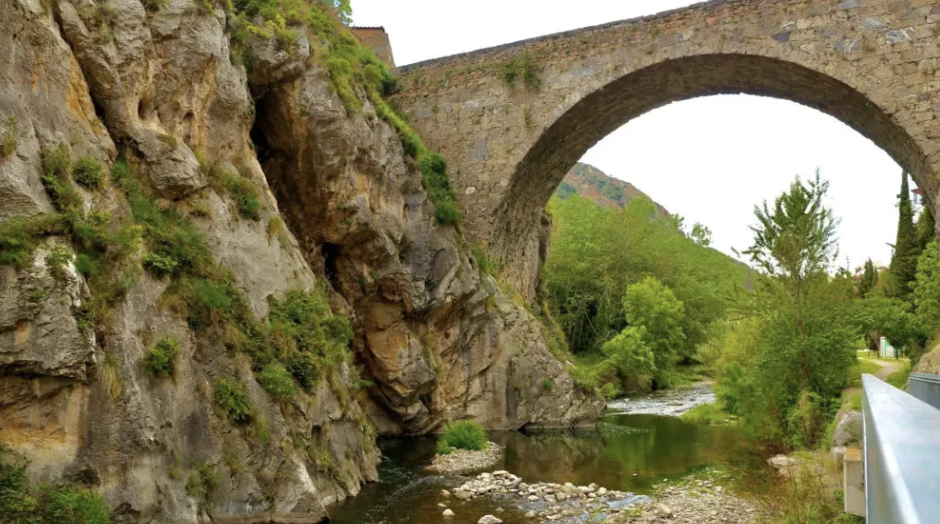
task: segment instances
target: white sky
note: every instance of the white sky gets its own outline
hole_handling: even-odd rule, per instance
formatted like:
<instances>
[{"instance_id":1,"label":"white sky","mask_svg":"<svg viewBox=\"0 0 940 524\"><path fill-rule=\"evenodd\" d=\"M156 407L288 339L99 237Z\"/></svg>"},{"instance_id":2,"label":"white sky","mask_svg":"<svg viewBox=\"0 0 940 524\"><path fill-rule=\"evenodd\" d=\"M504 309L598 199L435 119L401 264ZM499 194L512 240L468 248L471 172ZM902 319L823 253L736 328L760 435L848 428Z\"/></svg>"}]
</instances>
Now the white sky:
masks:
<instances>
[{"instance_id":1,"label":"white sky","mask_svg":"<svg viewBox=\"0 0 940 524\"><path fill-rule=\"evenodd\" d=\"M699 221L713 230L713 246L731 255L731 248L743 249L750 245L754 205L785 190L795 175L813 176L817 166L830 182L830 204L843 221L839 229L841 267L847 256L853 268L869 257L887 264L895 234L897 215L896 202L901 170L888 155L864 137L832 117L791 102L750 96L718 96L688 100L657 109L624 125L587 152L583 159L610 175L631 182L669 210L685 217L687 225ZM696 3L686 0L477 0L471 3L434 0L353 0L354 25L383 26L390 35L396 62L401 65L566 30L650 14Z\"/></svg>"}]
</instances>

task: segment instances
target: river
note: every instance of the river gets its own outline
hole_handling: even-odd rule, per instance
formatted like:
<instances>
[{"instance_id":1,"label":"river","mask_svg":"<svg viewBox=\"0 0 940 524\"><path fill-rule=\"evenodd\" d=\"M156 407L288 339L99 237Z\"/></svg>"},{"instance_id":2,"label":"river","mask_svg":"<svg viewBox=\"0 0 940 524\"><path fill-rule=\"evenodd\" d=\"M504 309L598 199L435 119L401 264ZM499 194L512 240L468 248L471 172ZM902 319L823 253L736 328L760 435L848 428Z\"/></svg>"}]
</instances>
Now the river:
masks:
<instances>
[{"instance_id":1,"label":"river","mask_svg":"<svg viewBox=\"0 0 940 524\"><path fill-rule=\"evenodd\" d=\"M505 457L495 469L505 469L521 477L526 482L571 482L577 485L595 483L606 488L630 492L640 503L655 484L682 476L698 468L725 463L735 451L740 440L731 428L703 426L685 422L674 415L712 398L709 386L699 386L631 400L611 402L606 417L598 423L596 431L541 432L530 434L519 432L492 432L491 440L505 447ZM423 471L434 456L436 437L383 439L379 443L383 453L379 482L365 486L359 495L329 508L331 522L347 524L428 524L441 522L440 491L461 485L468 477L432 475ZM462 503L456 517L448 519L448 524L469 524L501 507L505 510L498 515L507 523L528 521L521 516L528 510L513 499L481 498Z\"/></svg>"}]
</instances>

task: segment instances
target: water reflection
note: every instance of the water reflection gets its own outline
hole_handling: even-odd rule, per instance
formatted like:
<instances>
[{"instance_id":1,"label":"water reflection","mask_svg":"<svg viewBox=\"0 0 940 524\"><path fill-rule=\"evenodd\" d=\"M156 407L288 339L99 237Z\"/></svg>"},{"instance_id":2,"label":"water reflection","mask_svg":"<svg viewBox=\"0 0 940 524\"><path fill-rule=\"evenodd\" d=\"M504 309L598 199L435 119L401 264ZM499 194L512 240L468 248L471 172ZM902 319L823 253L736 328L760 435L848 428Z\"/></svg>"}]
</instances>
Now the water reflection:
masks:
<instances>
[{"instance_id":1,"label":"water reflection","mask_svg":"<svg viewBox=\"0 0 940 524\"><path fill-rule=\"evenodd\" d=\"M529 435L514 433L493 434L492 439L507 448L504 468L526 479L562 483L568 481L578 484L596 483L609 488L640 493L649 492L652 485L666 478L680 476L700 467L722 463L732 458L739 444L736 433L730 428L702 426L685 422L677 418L652 415L617 415L606 417L599 427L600 432L582 433L552 433Z\"/></svg>"},{"instance_id":2,"label":"water reflection","mask_svg":"<svg viewBox=\"0 0 940 524\"><path fill-rule=\"evenodd\" d=\"M682 475L697 468L727 462L736 452L738 440L732 428L701 426L684 422L677 418L652 415L612 415L600 423L598 432L555 432L532 434L513 432L494 432L490 438L506 448L505 460L496 469L505 469L521 477L527 482L549 482L585 484L595 483L608 488L639 493L648 493L652 485L665 479ZM467 478L430 475L424 472L434 453L435 439L430 437L382 440L380 444L385 458L380 468L381 482L365 486L358 496L329 508L333 523L368 524L419 524L440 523L443 509L436 504L444 500L438 493L443 489L450 489L464 482ZM520 511L505 500L483 498L464 503L451 500L451 507L458 516L447 521L455 524L474 523L484 514L493 513L499 505L507 510L499 515L505 522L523 522Z\"/></svg>"}]
</instances>

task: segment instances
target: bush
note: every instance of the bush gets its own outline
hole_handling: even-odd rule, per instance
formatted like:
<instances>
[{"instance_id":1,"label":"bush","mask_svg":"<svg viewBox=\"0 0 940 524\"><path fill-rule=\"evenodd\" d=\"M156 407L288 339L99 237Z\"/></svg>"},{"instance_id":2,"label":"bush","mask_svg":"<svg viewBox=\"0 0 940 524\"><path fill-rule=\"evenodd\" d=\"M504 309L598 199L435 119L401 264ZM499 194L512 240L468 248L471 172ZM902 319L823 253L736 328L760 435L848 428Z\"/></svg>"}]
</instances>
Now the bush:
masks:
<instances>
[{"instance_id":1,"label":"bush","mask_svg":"<svg viewBox=\"0 0 940 524\"><path fill-rule=\"evenodd\" d=\"M110 521L108 509L103 497L98 493L69 486L60 486L56 488L44 488L40 498L41 512L44 523L67 524L108 524Z\"/></svg>"},{"instance_id":2,"label":"bush","mask_svg":"<svg viewBox=\"0 0 940 524\"><path fill-rule=\"evenodd\" d=\"M436 204L436 209L435 216L438 223L446 225L453 225L459 223L462 217L460 212L456 205L452 202L443 202Z\"/></svg>"},{"instance_id":3,"label":"bush","mask_svg":"<svg viewBox=\"0 0 940 524\"><path fill-rule=\"evenodd\" d=\"M73 176L78 184L89 189L95 189L101 186L102 178L102 167L98 161L91 157L82 157L76 161L72 169Z\"/></svg>"},{"instance_id":4,"label":"bush","mask_svg":"<svg viewBox=\"0 0 940 524\"><path fill-rule=\"evenodd\" d=\"M203 279L196 282L195 287L195 295L198 302L201 306L211 311L219 311L228 309L232 302L227 286L223 285L218 285L206 279Z\"/></svg>"},{"instance_id":5,"label":"bush","mask_svg":"<svg viewBox=\"0 0 940 524\"><path fill-rule=\"evenodd\" d=\"M249 422L253 411L250 403L242 388L237 382L223 378L216 381L214 398L216 403L233 423L242 424Z\"/></svg>"},{"instance_id":6,"label":"bush","mask_svg":"<svg viewBox=\"0 0 940 524\"><path fill-rule=\"evenodd\" d=\"M0 137L0 161L9 157L16 151L18 144L16 135L17 133L17 116L10 114L7 119L7 129Z\"/></svg>"},{"instance_id":7,"label":"bush","mask_svg":"<svg viewBox=\"0 0 940 524\"><path fill-rule=\"evenodd\" d=\"M156 253L148 253L144 258L143 263L145 268L151 271L155 276L160 277L171 275L177 270L178 264L175 260L169 257L162 256Z\"/></svg>"},{"instance_id":8,"label":"bush","mask_svg":"<svg viewBox=\"0 0 940 524\"><path fill-rule=\"evenodd\" d=\"M60 244L55 244L45 258L45 262L49 269L51 274L58 280L63 280L66 276L66 272L65 268L73 261L73 255L70 249Z\"/></svg>"},{"instance_id":9,"label":"bush","mask_svg":"<svg viewBox=\"0 0 940 524\"><path fill-rule=\"evenodd\" d=\"M197 467L188 477L185 489L187 495L195 498L206 499L217 486L218 482L214 465L207 463L203 463Z\"/></svg>"},{"instance_id":10,"label":"bush","mask_svg":"<svg viewBox=\"0 0 940 524\"><path fill-rule=\"evenodd\" d=\"M296 390L291 373L280 364L268 364L257 376L259 382L262 386L264 390L272 396L279 399L291 398L296 395Z\"/></svg>"},{"instance_id":11,"label":"bush","mask_svg":"<svg viewBox=\"0 0 940 524\"><path fill-rule=\"evenodd\" d=\"M66 485L55 487L45 487L37 494L32 493L26 477L26 461L7 447L0 444L0 522L12 524L106 524L110 522L108 509L102 496L95 492Z\"/></svg>"},{"instance_id":12,"label":"bush","mask_svg":"<svg viewBox=\"0 0 940 524\"><path fill-rule=\"evenodd\" d=\"M710 425L727 423L734 418L724 411L715 403L701 404L682 414L680 418L685 421L700 424Z\"/></svg>"},{"instance_id":13,"label":"bush","mask_svg":"<svg viewBox=\"0 0 940 524\"><path fill-rule=\"evenodd\" d=\"M98 274L98 267L92 258L86 254L79 254L75 259L74 264L77 272L87 277L93 276Z\"/></svg>"},{"instance_id":14,"label":"bush","mask_svg":"<svg viewBox=\"0 0 940 524\"><path fill-rule=\"evenodd\" d=\"M173 363L180 352L180 345L177 340L167 337L163 337L155 346L148 351L143 360L144 367L151 375L159 377L162 376L169 377L173 375Z\"/></svg>"},{"instance_id":15,"label":"bush","mask_svg":"<svg viewBox=\"0 0 940 524\"><path fill-rule=\"evenodd\" d=\"M546 378L541 381L541 386L543 390L547 392L551 392L553 389L554 385L553 380L549 378Z\"/></svg>"},{"instance_id":16,"label":"bush","mask_svg":"<svg viewBox=\"0 0 940 524\"><path fill-rule=\"evenodd\" d=\"M286 367L306 391L312 390L319 376L328 373L341 363L348 360L351 354L347 348L353 337L352 327L345 317L332 314L325 296L319 291L307 292L300 290L291 290L281 299L270 297L269 302L269 321L272 342Z\"/></svg>"},{"instance_id":17,"label":"bush","mask_svg":"<svg viewBox=\"0 0 940 524\"><path fill-rule=\"evenodd\" d=\"M467 450L484 450L488 448L488 435L486 430L481 426L470 420L462 420L448 424L443 434L438 442L438 449Z\"/></svg>"}]
</instances>

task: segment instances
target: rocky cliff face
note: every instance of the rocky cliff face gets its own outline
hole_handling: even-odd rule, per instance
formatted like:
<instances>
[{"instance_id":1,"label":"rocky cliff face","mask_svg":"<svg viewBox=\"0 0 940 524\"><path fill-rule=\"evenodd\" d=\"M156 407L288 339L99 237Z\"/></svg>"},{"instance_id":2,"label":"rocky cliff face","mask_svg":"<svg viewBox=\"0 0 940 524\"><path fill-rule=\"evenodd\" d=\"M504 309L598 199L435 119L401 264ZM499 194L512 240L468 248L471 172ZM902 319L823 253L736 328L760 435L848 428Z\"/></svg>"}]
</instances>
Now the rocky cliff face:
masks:
<instances>
[{"instance_id":1,"label":"rocky cliff face","mask_svg":"<svg viewBox=\"0 0 940 524\"><path fill-rule=\"evenodd\" d=\"M232 15L206 1L11 0L0 3L0 220L0 328L0 442L29 457L31 478L47 482L77 481L102 491L116 522L311 522L325 517L327 504L358 492L361 483L376 480L374 434L435 432L449 419L470 417L497 429L564 426L594 421L603 405L577 392L562 365L549 353L540 322L500 290L514 287L483 272L459 230L437 225L420 176L395 133L367 103L360 113L347 112L316 56L317 36L301 32L289 52L257 37L250 75L236 59L230 43ZM352 319L355 358L328 369L323 379L290 399L275 396L257 380L259 360L241 339L270 313L268 297L325 289L333 311ZM210 305L201 319L174 301L184 281L159 277L144 245L188 241L205 243L213 261L206 267L244 296L245 312L236 328ZM138 204L117 181L75 190L79 198L67 212L44 174L53 173L50 150L111 169L124 158L154 198L154 208L192 224L199 237L166 240L152 224L140 224ZM57 255L99 248L75 223L112 235L144 236L118 260L112 247L99 249L109 271L93 272L80 257L61 264ZM140 363L157 341L168 337L180 343L171 378L155 376ZM251 408L250 423L236 423L218 403L220 379L239 383ZM354 362L373 386L360 390ZM79 180L78 167L62 180Z\"/></svg>"}]
</instances>

